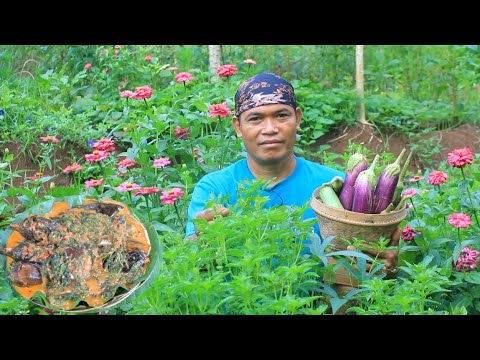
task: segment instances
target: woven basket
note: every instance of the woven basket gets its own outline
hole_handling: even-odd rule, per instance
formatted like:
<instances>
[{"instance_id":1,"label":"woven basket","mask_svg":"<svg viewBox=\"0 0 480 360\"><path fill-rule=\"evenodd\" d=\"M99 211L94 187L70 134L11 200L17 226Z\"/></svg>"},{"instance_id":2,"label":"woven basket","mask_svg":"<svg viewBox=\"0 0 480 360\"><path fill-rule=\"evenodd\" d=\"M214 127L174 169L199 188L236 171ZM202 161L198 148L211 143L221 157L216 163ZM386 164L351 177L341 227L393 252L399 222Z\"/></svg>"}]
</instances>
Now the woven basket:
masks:
<instances>
[{"instance_id":1,"label":"woven basket","mask_svg":"<svg viewBox=\"0 0 480 360\"><path fill-rule=\"evenodd\" d=\"M364 214L336 208L326 205L319 199L319 188L314 190L310 204L317 217L321 235L323 239L332 236L336 237L331 241L333 246L330 251L345 250L348 245L352 244L354 238L361 239L367 242L378 242L380 237L389 238L395 229L405 218L407 214L406 206L398 211L393 211L387 214Z\"/></svg>"}]
</instances>

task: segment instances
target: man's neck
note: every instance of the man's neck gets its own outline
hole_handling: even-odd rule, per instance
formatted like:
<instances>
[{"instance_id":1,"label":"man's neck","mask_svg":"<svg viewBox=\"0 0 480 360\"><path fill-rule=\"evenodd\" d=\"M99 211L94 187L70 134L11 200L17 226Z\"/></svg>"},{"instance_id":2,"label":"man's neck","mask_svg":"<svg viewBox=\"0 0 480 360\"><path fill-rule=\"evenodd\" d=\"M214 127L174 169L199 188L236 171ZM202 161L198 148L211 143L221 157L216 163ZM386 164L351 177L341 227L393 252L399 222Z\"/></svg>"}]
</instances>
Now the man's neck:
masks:
<instances>
[{"instance_id":1,"label":"man's neck","mask_svg":"<svg viewBox=\"0 0 480 360\"><path fill-rule=\"evenodd\" d=\"M272 186L276 184L289 176L294 171L296 164L296 160L293 154L292 155L275 164L260 164L250 157L247 158L248 167L256 179L263 179L268 180L274 178L276 178L268 185Z\"/></svg>"}]
</instances>

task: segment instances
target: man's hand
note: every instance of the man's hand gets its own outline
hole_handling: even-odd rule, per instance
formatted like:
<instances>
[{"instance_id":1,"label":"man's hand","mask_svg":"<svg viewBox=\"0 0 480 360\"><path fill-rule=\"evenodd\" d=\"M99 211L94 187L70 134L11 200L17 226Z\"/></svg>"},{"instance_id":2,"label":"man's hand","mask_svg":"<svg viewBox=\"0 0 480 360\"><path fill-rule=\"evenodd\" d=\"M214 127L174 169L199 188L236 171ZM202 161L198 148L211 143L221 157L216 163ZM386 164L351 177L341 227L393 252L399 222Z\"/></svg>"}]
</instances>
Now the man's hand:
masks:
<instances>
[{"instance_id":1,"label":"man's hand","mask_svg":"<svg viewBox=\"0 0 480 360\"><path fill-rule=\"evenodd\" d=\"M209 222L213 221L215 217L219 215L224 217L229 215L229 209L228 209L222 205L217 204L214 208L209 208L201 211L197 213L193 218L198 219L202 218L208 221ZM187 237L186 240L196 240L196 239L199 234L196 228L195 230L195 234L193 234Z\"/></svg>"},{"instance_id":2,"label":"man's hand","mask_svg":"<svg viewBox=\"0 0 480 360\"><path fill-rule=\"evenodd\" d=\"M397 247L397 250L388 250L380 251L363 242L362 246L361 251L380 261L384 263L386 276L385 279L389 279L396 278L399 272L398 265L399 265L398 258L398 246L401 235L401 228L396 227L393 232L390 238L390 242L388 243L388 247ZM346 248L349 250L356 250L354 246L350 246ZM373 264L367 264L367 268L370 269Z\"/></svg>"}]
</instances>

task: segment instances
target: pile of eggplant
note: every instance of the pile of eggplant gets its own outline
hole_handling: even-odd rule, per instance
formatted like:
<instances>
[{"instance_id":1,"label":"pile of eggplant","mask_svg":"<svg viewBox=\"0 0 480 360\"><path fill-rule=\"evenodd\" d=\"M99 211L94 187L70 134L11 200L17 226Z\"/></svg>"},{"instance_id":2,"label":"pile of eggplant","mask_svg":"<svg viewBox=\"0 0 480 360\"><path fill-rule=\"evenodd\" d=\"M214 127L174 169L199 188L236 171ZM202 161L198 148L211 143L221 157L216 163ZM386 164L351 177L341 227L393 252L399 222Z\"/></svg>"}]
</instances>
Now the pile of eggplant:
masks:
<instances>
[{"instance_id":1,"label":"pile of eggplant","mask_svg":"<svg viewBox=\"0 0 480 360\"><path fill-rule=\"evenodd\" d=\"M404 185L404 177L411 159L412 153L409 154L402 168L401 169L400 163L407 149L403 149L395 161L385 167L378 178L375 174L375 168L379 158L378 153L369 167L367 160L359 149L348 159L345 180L338 176L334 177L331 181L322 185L319 190L319 196L322 202L326 205L354 212L369 214L383 214L400 210L405 206L405 201L412 196L401 197Z\"/></svg>"}]
</instances>

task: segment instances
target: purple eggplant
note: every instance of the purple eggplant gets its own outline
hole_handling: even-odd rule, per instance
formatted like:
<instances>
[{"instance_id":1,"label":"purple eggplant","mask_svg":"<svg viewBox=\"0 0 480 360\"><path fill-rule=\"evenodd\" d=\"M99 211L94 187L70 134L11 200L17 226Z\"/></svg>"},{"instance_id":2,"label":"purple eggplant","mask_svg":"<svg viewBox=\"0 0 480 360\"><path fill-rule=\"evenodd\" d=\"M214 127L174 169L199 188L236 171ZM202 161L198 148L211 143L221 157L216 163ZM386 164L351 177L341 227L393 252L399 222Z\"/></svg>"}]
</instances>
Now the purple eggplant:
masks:
<instances>
[{"instance_id":1,"label":"purple eggplant","mask_svg":"<svg viewBox=\"0 0 480 360\"><path fill-rule=\"evenodd\" d=\"M368 214L371 213L373 202L374 191L376 183L376 179L374 171L377 162L379 158L379 155L376 155L372 163L368 169L361 172L358 176L355 183L353 200L352 207L351 211L360 213L364 213Z\"/></svg>"},{"instance_id":2,"label":"purple eggplant","mask_svg":"<svg viewBox=\"0 0 480 360\"><path fill-rule=\"evenodd\" d=\"M379 179L374 191L373 205L372 209L372 213L378 214L388 207L388 205L392 202L395 190L398 182L401 169L400 164L402 158L406 150L407 149L403 149L397 158L394 163L387 165L380 175Z\"/></svg>"},{"instance_id":3,"label":"purple eggplant","mask_svg":"<svg viewBox=\"0 0 480 360\"><path fill-rule=\"evenodd\" d=\"M339 198L345 210L351 210L352 208L355 182L357 178L360 173L368 168L368 164L366 159L364 155L359 152L354 153L348 161L347 165L346 176L342 187L339 194Z\"/></svg>"},{"instance_id":4,"label":"purple eggplant","mask_svg":"<svg viewBox=\"0 0 480 360\"><path fill-rule=\"evenodd\" d=\"M395 206L398 205L401 200L401 195L404 188L404 178L409 166L411 159L413 153L411 151L404 164L398 180L398 181L394 194L392 201Z\"/></svg>"}]
</instances>

